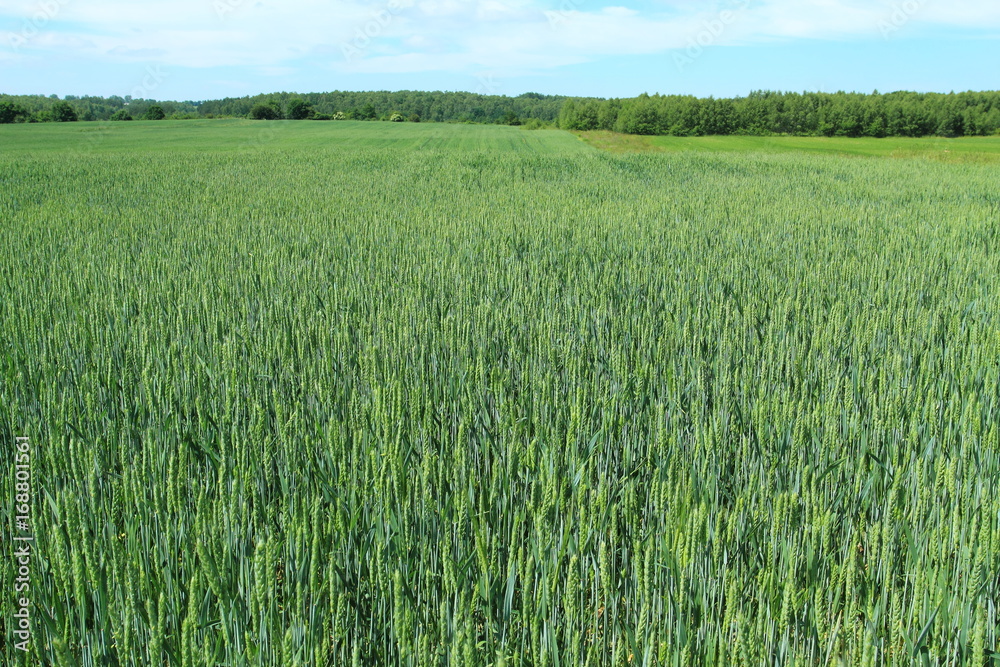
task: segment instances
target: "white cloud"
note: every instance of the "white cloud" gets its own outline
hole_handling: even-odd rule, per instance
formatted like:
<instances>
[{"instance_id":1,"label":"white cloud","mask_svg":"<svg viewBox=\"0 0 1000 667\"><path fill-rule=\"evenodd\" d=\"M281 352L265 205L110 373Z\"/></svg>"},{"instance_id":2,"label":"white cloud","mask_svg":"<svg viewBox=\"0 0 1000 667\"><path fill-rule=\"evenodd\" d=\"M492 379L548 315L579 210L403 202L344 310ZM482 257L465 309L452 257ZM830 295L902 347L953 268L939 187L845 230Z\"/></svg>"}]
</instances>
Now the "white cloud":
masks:
<instances>
[{"instance_id":1,"label":"white cloud","mask_svg":"<svg viewBox=\"0 0 1000 667\"><path fill-rule=\"evenodd\" d=\"M638 11L620 6L603 7L602 13L607 16L618 17L630 17L638 15Z\"/></svg>"},{"instance_id":2,"label":"white cloud","mask_svg":"<svg viewBox=\"0 0 1000 667\"><path fill-rule=\"evenodd\" d=\"M466 14L468 9L468 4L459 0L424 0L417 5L423 14L429 17L456 16Z\"/></svg>"},{"instance_id":3,"label":"white cloud","mask_svg":"<svg viewBox=\"0 0 1000 667\"><path fill-rule=\"evenodd\" d=\"M917 14L916 18L925 20L932 23L951 25L962 27L978 27L987 26L1000 27L1000 3L977 0L950 0L946 3L925 0Z\"/></svg>"},{"instance_id":4,"label":"white cloud","mask_svg":"<svg viewBox=\"0 0 1000 667\"><path fill-rule=\"evenodd\" d=\"M31 2L0 1L0 11L13 19L11 33L16 34L47 6L49 15L17 56L30 56L33 50L114 62L152 61L175 67L249 66L275 73L291 73L304 57L318 66L353 72L490 71L541 71L611 55L654 54L700 42L704 45L745 44L772 40L878 38L880 22L897 21L900 10L905 13L904 27L935 26L1000 29L1000 4L973 0L783 0L697 2L693 0L668 0L656 11L601 4L596 0L548 0L546 6L531 0L294 0L278 4L277 0L110 0L98 3L65 0ZM345 59L345 45L354 51L351 60Z\"/></svg>"}]
</instances>

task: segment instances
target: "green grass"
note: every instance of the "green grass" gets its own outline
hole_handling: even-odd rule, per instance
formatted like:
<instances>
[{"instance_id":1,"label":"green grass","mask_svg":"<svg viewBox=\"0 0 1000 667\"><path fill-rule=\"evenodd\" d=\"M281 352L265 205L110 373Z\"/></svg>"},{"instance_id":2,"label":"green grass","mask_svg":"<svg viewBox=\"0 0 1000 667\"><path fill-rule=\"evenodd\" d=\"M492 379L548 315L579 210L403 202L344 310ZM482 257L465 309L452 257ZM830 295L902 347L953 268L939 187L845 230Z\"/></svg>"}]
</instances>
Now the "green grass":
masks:
<instances>
[{"instance_id":1,"label":"green grass","mask_svg":"<svg viewBox=\"0 0 1000 667\"><path fill-rule=\"evenodd\" d=\"M572 137L566 133L553 131L523 131L517 127L455 124L340 121L264 121L212 119L204 120L20 124L0 126L0 154L50 153L103 154L146 152L190 153L243 151L256 148L333 150L350 151L365 148L393 148L406 151L435 149L469 151L530 151L554 153L578 150Z\"/></svg>"},{"instance_id":2,"label":"green grass","mask_svg":"<svg viewBox=\"0 0 1000 667\"><path fill-rule=\"evenodd\" d=\"M596 147L614 152L674 152L685 151L767 153L803 152L828 155L906 158L924 158L950 162L1000 162L1000 137L967 137L950 139L937 137L919 138L886 138L882 139L862 138L720 136L699 137L639 136L595 131L576 133L586 142Z\"/></svg>"},{"instance_id":3,"label":"green grass","mask_svg":"<svg viewBox=\"0 0 1000 667\"><path fill-rule=\"evenodd\" d=\"M85 125L0 127L0 441L8 458L17 434L33 438L35 558L29 595L35 624L31 655L14 653L7 613L0 662L12 665L692 665L984 665L997 646L1000 555L1000 173L993 165L847 158L798 152L673 152L617 155L592 149L570 134L495 127L326 123L279 124L262 144L256 123L123 124L91 151L66 150ZM14 609L14 560L0 560L0 608ZM13 477L4 475L0 491L12 511Z\"/></svg>"}]
</instances>

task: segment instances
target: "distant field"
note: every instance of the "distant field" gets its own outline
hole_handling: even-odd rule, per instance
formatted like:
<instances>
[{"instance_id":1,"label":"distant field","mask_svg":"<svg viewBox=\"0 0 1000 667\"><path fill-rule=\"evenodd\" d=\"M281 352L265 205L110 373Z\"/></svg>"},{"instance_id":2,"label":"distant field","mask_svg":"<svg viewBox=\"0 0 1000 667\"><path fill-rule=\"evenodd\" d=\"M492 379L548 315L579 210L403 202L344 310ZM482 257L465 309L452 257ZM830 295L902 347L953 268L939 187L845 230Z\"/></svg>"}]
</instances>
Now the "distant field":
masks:
<instances>
[{"instance_id":1,"label":"distant field","mask_svg":"<svg viewBox=\"0 0 1000 667\"><path fill-rule=\"evenodd\" d=\"M568 133L555 130L526 131L519 127L432 123L400 123L345 121L256 121L236 119L22 124L0 126L0 154L25 152L110 153L118 151L160 151L166 149L175 152L214 150L225 152L267 147L353 150L363 148L391 147L402 150L528 151L552 154L580 151L577 136L586 145L612 152L673 152L692 151L756 153L760 154L798 152L829 155L928 158L946 162L1000 162L1000 137L851 139L847 138L714 136L700 137L637 136L601 131Z\"/></svg>"},{"instance_id":2,"label":"distant field","mask_svg":"<svg viewBox=\"0 0 1000 667\"><path fill-rule=\"evenodd\" d=\"M927 158L947 162L1000 162L1000 137L926 138L883 138L767 137L733 136L686 137L624 135L605 131L575 133L590 145L614 152L674 152L685 151L771 153L796 152L849 156L877 156L903 158Z\"/></svg>"},{"instance_id":3,"label":"distant field","mask_svg":"<svg viewBox=\"0 0 1000 667\"><path fill-rule=\"evenodd\" d=\"M208 120L55 123L0 125L0 153L92 152L97 153L168 151L175 153L194 151L228 152L259 148L283 149L310 148L318 151L389 147L404 151L436 149L471 151L528 151L552 153L578 150L577 141L567 133L555 131L525 131L517 127L463 124L338 121L265 121L213 119Z\"/></svg>"},{"instance_id":4,"label":"distant field","mask_svg":"<svg viewBox=\"0 0 1000 667\"><path fill-rule=\"evenodd\" d=\"M14 651L9 612L2 620L1 665L451 665L455 666L974 665L997 663L1000 568L1000 171L995 164L843 157L843 147L915 146L934 151L936 143L745 139L649 140L660 152L613 154L564 132L485 126L326 122L182 122L0 126L0 440L8 471L13 469L15 436L30 437L32 654ZM16 609L17 560L0 558L0 609ZM0 482L8 518L17 493L12 472ZM994 146L990 139L947 146Z\"/></svg>"}]
</instances>

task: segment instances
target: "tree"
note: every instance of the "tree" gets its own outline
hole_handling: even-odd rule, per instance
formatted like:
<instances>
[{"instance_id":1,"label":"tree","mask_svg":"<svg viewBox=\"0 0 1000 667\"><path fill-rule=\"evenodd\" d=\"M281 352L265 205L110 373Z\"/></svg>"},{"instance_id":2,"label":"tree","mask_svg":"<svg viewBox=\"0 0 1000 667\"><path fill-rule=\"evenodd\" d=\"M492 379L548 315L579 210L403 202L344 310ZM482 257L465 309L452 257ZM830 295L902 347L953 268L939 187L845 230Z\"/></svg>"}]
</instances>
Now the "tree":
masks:
<instances>
[{"instance_id":1,"label":"tree","mask_svg":"<svg viewBox=\"0 0 1000 667\"><path fill-rule=\"evenodd\" d=\"M621 133L651 135L657 133L658 117L655 107L648 96L640 96L629 105L625 106L617 118L615 130Z\"/></svg>"},{"instance_id":2,"label":"tree","mask_svg":"<svg viewBox=\"0 0 1000 667\"><path fill-rule=\"evenodd\" d=\"M408 118L409 122L412 122L419 123L421 119L419 115L415 113L413 113Z\"/></svg>"},{"instance_id":3,"label":"tree","mask_svg":"<svg viewBox=\"0 0 1000 667\"><path fill-rule=\"evenodd\" d=\"M561 108L558 120L558 126L563 129L573 130L577 129L577 117L578 113L575 101L571 99L565 102Z\"/></svg>"},{"instance_id":4,"label":"tree","mask_svg":"<svg viewBox=\"0 0 1000 667\"><path fill-rule=\"evenodd\" d=\"M595 101L591 101L583 104L579 107L577 116L575 129L580 130L593 130L597 128L599 124L599 104Z\"/></svg>"},{"instance_id":5,"label":"tree","mask_svg":"<svg viewBox=\"0 0 1000 667\"><path fill-rule=\"evenodd\" d=\"M602 104L598 116L598 125L600 129L607 130L613 130L621 107L620 100L613 99Z\"/></svg>"},{"instance_id":6,"label":"tree","mask_svg":"<svg viewBox=\"0 0 1000 667\"><path fill-rule=\"evenodd\" d=\"M0 124L7 124L16 122L19 117L26 117L27 115L26 111L21 107L11 102L0 102Z\"/></svg>"},{"instance_id":7,"label":"tree","mask_svg":"<svg viewBox=\"0 0 1000 667\"><path fill-rule=\"evenodd\" d=\"M313 105L299 98L294 98L288 102L287 111L287 116L289 119L298 120L308 119L313 116L314 112Z\"/></svg>"},{"instance_id":8,"label":"tree","mask_svg":"<svg viewBox=\"0 0 1000 667\"><path fill-rule=\"evenodd\" d=\"M954 109L946 109L942 114L935 132L937 135L945 137L956 137L964 135L964 120L961 114Z\"/></svg>"},{"instance_id":9,"label":"tree","mask_svg":"<svg viewBox=\"0 0 1000 667\"><path fill-rule=\"evenodd\" d=\"M52 107L51 114L52 119L57 122L74 122L78 120L76 112L68 102L62 101L57 103Z\"/></svg>"},{"instance_id":10,"label":"tree","mask_svg":"<svg viewBox=\"0 0 1000 667\"><path fill-rule=\"evenodd\" d=\"M501 120L502 124L514 126L518 126L521 125L521 120L513 110L508 110L505 114Z\"/></svg>"},{"instance_id":11,"label":"tree","mask_svg":"<svg viewBox=\"0 0 1000 667\"><path fill-rule=\"evenodd\" d=\"M254 105L250 112L249 117L255 120L278 120L282 118L281 112L274 103L259 103Z\"/></svg>"},{"instance_id":12,"label":"tree","mask_svg":"<svg viewBox=\"0 0 1000 667\"><path fill-rule=\"evenodd\" d=\"M158 105L151 105L142 117L145 120L163 120L166 116L166 115L162 107Z\"/></svg>"},{"instance_id":13,"label":"tree","mask_svg":"<svg viewBox=\"0 0 1000 667\"><path fill-rule=\"evenodd\" d=\"M133 118L127 109L120 109L113 114L110 118L111 121L132 121Z\"/></svg>"},{"instance_id":14,"label":"tree","mask_svg":"<svg viewBox=\"0 0 1000 667\"><path fill-rule=\"evenodd\" d=\"M388 119L392 122L403 122L404 118L402 114L398 113L392 113Z\"/></svg>"}]
</instances>

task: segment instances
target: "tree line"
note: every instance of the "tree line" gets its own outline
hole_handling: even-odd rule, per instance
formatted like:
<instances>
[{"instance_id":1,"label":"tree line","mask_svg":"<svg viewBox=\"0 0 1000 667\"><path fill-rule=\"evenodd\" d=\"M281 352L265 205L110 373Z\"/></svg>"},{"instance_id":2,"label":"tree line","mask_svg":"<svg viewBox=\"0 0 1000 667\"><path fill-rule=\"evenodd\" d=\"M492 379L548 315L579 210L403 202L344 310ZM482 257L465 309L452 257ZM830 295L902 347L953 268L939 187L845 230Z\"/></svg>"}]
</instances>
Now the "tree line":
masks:
<instances>
[{"instance_id":1,"label":"tree line","mask_svg":"<svg viewBox=\"0 0 1000 667\"><path fill-rule=\"evenodd\" d=\"M944 94L904 92L863 94L853 93L791 93L759 91L744 97L715 99L670 95L642 95L636 98L603 100L569 99L560 110L559 127L573 130L607 130L630 134L694 136L709 135L788 135L855 137L977 136L995 134L1000 130L1000 92L969 92Z\"/></svg>"},{"instance_id":2,"label":"tree line","mask_svg":"<svg viewBox=\"0 0 1000 667\"><path fill-rule=\"evenodd\" d=\"M0 96L0 123L88 120L172 119L233 117L262 119L365 120L523 124L554 124L569 130L607 130L632 134L696 136L705 135L795 135L861 137L910 136L974 136L1000 133L1000 92L924 93L907 92L879 93L799 93L756 91L745 97L720 98L673 95L645 95L622 99L577 98L529 93L513 97L465 92L380 91L368 92L335 91L324 93L280 93L203 101L173 102L116 97Z\"/></svg>"},{"instance_id":3,"label":"tree line","mask_svg":"<svg viewBox=\"0 0 1000 667\"><path fill-rule=\"evenodd\" d=\"M145 119L151 107L159 107L165 118L176 119L211 118L316 119L390 120L394 118L411 121L491 123L519 124L533 119L554 124L567 97L529 93L513 97L465 92L382 91L370 92L336 92L300 94L284 92L215 100L178 102L137 99L126 97L67 96L61 99L55 95L0 95L0 123L64 121L71 120L98 121Z\"/></svg>"},{"instance_id":4,"label":"tree line","mask_svg":"<svg viewBox=\"0 0 1000 667\"><path fill-rule=\"evenodd\" d=\"M335 91L334 92L299 94L287 92L201 102L199 112L206 117L247 117L254 113L261 114L266 106L275 111L266 117L311 118L326 120L337 118L359 120L390 120L395 114L406 120L418 120L426 122L516 123L532 119L554 124L567 97L527 93L514 97L466 92L385 91L363 92Z\"/></svg>"},{"instance_id":5,"label":"tree line","mask_svg":"<svg viewBox=\"0 0 1000 667\"><path fill-rule=\"evenodd\" d=\"M115 96L106 97L66 95L63 99L56 95L0 95L0 123L31 122L101 121L135 119L151 119L155 120L167 118L177 119L200 118L197 102L162 101Z\"/></svg>"}]
</instances>

